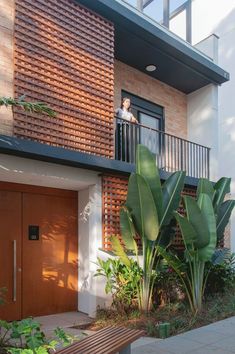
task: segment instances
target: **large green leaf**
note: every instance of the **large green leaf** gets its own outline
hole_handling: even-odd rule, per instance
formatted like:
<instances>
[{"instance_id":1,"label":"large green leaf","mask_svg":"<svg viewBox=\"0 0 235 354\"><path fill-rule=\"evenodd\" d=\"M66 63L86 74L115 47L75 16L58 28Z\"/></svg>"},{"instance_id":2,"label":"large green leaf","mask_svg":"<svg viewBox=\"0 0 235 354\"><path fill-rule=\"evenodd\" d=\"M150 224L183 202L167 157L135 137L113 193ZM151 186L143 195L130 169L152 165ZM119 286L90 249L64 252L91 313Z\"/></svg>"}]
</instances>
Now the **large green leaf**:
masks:
<instances>
[{"instance_id":1,"label":"large green leaf","mask_svg":"<svg viewBox=\"0 0 235 354\"><path fill-rule=\"evenodd\" d=\"M137 246L135 240L135 234L136 234L132 219L130 214L127 208L125 207L123 207L120 212L120 225L122 238L125 245L126 249L131 250L136 252L137 248Z\"/></svg>"},{"instance_id":2,"label":"large green leaf","mask_svg":"<svg viewBox=\"0 0 235 354\"><path fill-rule=\"evenodd\" d=\"M209 232L207 222L198 204L195 199L189 196L185 196L183 197L187 215L187 218L190 223L193 227L196 232L197 236L195 242L195 247L199 249L204 247L209 244L210 240ZM203 194L200 194L199 198L200 200L200 196Z\"/></svg>"},{"instance_id":3,"label":"large green leaf","mask_svg":"<svg viewBox=\"0 0 235 354\"><path fill-rule=\"evenodd\" d=\"M205 248L200 248L198 251L199 259L202 261L206 261L204 262L211 260L212 256L214 253L216 246L217 242L216 229L216 220L214 211L211 199L210 198L207 194L201 193L199 197L198 202L199 205L203 215L204 215L209 233L209 244L204 247Z\"/></svg>"},{"instance_id":4,"label":"large green leaf","mask_svg":"<svg viewBox=\"0 0 235 354\"><path fill-rule=\"evenodd\" d=\"M178 257L169 251L166 251L166 249L160 246L158 246L157 249L159 255L167 262L170 267L174 269L177 274L181 275L181 272L184 271L185 265Z\"/></svg>"},{"instance_id":5,"label":"large green leaf","mask_svg":"<svg viewBox=\"0 0 235 354\"><path fill-rule=\"evenodd\" d=\"M230 193L230 188L231 178L223 177L214 185L215 192L216 192L213 199L213 204L216 215L221 205L223 202L226 195L226 194Z\"/></svg>"},{"instance_id":6,"label":"large green leaf","mask_svg":"<svg viewBox=\"0 0 235 354\"><path fill-rule=\"evenodd\" d=\"M183 171L179 171L174 173L164 182L162 189L163 197L163 214L160 223L161 226L168 225L173 216L173 212L178 209L180 201L181 195L182 189L183 191L185 176L185 172Z\"/></svg>"},{"instance_id":7,"label":"large green leaf","mask_svg":"<svg viewBox=\"0 0 235 354\"><path fill-rule=\"evenodd\" d=\"M182 216L182 215L177 212L174 212L174 215L179 225L180 229L186 249L189 246L193 246L190 248L192 248L197 239L197 234L194 228L190 222L188 221L187 217Z\"/></svg>"},{"instance_id":8,"label":"large green leaf","mask_svg":"<svg viewBox=\"0 0 235 354\"><path fill-rule=\"evenodd\" d=\"M112 245L112 249L115 255L119 257L123 264L124 264L129 267L130 267L131 264L129 259L124 249L124 248L121 243L117 236L111 236L110 239Z\"/></svg>"},{"instance_id":9,"label":"large green leaf","mask_svg":"<svg viewBox=\"0 0 235 354\"><path fill-rule=\"evenodd\" d=\"M171 242L175 236L176 232L176 220L177 219L173 218L172 219L168 225L161 227L161 229L157 244L162 247L167 248L171 243Z\"/></svg>"},{"instance_id":10,"label":"large green leaf","mask_svg":"<svg viewBox=\"0 0 235 354\"><path fill-rule=\"evenodd\" d=\"M232 212L235 205L235 200L226 200L228 201L223 202L220 207L218 212L217 219L217 241L219 241L223 239L225 229L228 223Z\"/></svg>"},{"instance_id":11,"label":"large green leaf","mask_svg":"<svg viewBox=\"0 0 235 354\"><path fill-rule=\"evenodd\" d=\"M140 144L140 145L137 146L136 157L136 172L145 178L147 182L148 183L153 196L154 201L157 209L159 221L161 219L162 211L162 194L161 181L160 179L158 167L156 165L156 159L155 157L149 150L146 146Z\"/></svg>"},{"instance_id":12,"label":"large green leaf","mask_svg":"<svg viewBox=\"0 0 235 354\"><path fill-rule=\"evenodd\" d=\"M204 178L200 178L197 189L197 200L199 197L200 193L204 193L208 195L211 199L212 201L215 193L214 187L213 189L213 184L208 179Z\"/></svg>"},{"instance_id":13,"label":"large green leaf","mask_svg":"<svg viewBox=\"0 0 235 354\"><path fill-rule=\"evenodd\" d=\"M126 204L127 207L130 211L132 219L136 227L137 231L141 238L147 238L148 240L155 241L159 234L159 226L157 210L155 204L150 188L146 181L144 177L136 173L131 175L129 180L128 187L128 192Z\"/></svg>"}]
</instances>

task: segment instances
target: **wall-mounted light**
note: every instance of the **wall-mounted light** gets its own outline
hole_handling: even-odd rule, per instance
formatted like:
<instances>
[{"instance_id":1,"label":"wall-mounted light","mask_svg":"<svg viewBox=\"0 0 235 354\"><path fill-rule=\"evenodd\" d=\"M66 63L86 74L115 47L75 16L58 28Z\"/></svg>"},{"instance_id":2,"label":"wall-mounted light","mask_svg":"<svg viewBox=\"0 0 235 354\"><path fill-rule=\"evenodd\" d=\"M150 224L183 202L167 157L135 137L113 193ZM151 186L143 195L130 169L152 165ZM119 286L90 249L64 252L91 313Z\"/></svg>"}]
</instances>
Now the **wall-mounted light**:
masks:
<instances>
[{"instance_id":1,"label":"wall-mounted light","mask_svg":"<svg viewBox=\"0 0 235 354\"><path fill-rule=\"evenodd\" d=\"M147 70L145 71L151 72L155 71L157 67L155 65L151 64L149 65L147 65L145 69Z\"/></svg>"}]
</instances>

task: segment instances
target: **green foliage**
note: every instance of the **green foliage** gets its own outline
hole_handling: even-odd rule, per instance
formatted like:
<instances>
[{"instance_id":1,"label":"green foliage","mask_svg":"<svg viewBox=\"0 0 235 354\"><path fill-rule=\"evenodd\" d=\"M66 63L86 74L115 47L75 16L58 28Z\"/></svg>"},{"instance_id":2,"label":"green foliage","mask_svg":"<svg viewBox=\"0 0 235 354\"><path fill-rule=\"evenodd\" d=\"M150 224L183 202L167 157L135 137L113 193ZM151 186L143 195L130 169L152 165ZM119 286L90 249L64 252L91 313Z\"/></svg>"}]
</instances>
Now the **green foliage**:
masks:
<instances>
[{"instance_id":1,"label":"green foliage","mask_svg":"<svg viewBox=\"0 0 235 354\"><path fill-rule=\"evenodd\" d=\"M25 101L25 95L23 95L18 98L0 97L0 106L6 106L6 107L10 106L14 106L22 108L24 111L38 113L42 113L46 114L51 117L55 117L56 113L49 107L44 103L42 102L31 102Z\"/></svg>"},{"instance_id":2,"label":"green foliage","mask_svg":"<svg viewBox=\"0 0 235 354\"><path fill-rule=\"evenodd\" d=\"M190 197L186 196L184 197L184 201L186 212L186 216L182 216L177 212L175 212L175 216L179 225L182 235L185 247L184 260L182 261L170 254L166 255L162 252L162 254L176 271L184 285L191 309L195 313L201 310L202 306L202 301L207 277L205 273L205 266L206 262L211 261L216 247L216 221L212 201L209 195L201 192L204 188L200 188L197 197L197 201ZM181 273L185 262L188 267L188 271L185 273Z\"/></svg>"},{"instance_id":3,"label":"green foliage","mask_svg":"<svg viewBox=\"0 0 235 354\"><path fill-rule=\"evenodd\" d=\"M157 273L154 285L154 295L153 293L154 300L154 304L160 305L162 306L166 306L166 304L175 303L179 302L184 296L184 290L177 274L174 269L169 266L165 260L159 263L156 271Z\"/></svg>"},{"instance_id":4,"label":"green foliage","mask_svg":"<svg viewBox=\"0 0 235 354\"><path fill-rule=\"evenodd\" d=\"M143 264L141 264L143 271L143 276L139 284L138 299L140 310L149 311L152 305L152 296L155 276L156 278L156 273L154 269L158 254L158 245L165 247L169 245L172 225L173 212L178 208L184 183L185 176L185 172L180 171L173 174L168 178L162 186L161 184L159 171L156 165L156 160L151 152L144 145L138 145L136 156L136 173L131 174L128 185L128 191L126 203L121 211L120 217L121 229L125 248L115 240L115 235L111 239L114 252L127 266L127 261L124 255L125 249L130 250L135 254L137 263L140 266L137 247L134 239L136 234L140 236L143 254Z\"/></svg>"},{"instance_id":5,"label":"green foliage","mask_svg":"<svg viewBox=\"0 0 235 354\"><path fill-rule=\"evenodd\" d=\"M61 328L57 328L54 333L55 333L55 339L47 340L43 332L39 323L31 318L27 318L20 321L6 322L8 321L0 321L0 350L3 349L7 352L13 354L21 353L26 354L41 354L48 353L50 349L55 350L59 346L65 346L72 343L74 339L69 335L66 334Z\"/></svg>"},{"instance_id":6,"label":"green foliage","mask_svg":"<svg viewBox=\"0 0 235 354\"><path fill-rule=\"evenodd\" d=\"M200 179L197 190L197 197L202 193L207 194L210 198L212 202L216 219L217 244L219 244L221 240L223 240L225 229L229 221L232 212L235 205L235 200L229 200L225 201L226 196L230 191L231 178L223 177L214 184L208 180L204 178Z\"/></svg>"},{"instance_id":7,"label":"green foliage","mask_svg":"<svg viewBox=\"0 0 235 354\"><path fill-rule=\"evenodd\" d=\"M235 254L230 254L228 251L227 254L222 249L219 255L211 262L206 265L206 272L209 272L208 277L205 289L205 297L211 297L212 294L223 294L227 291L231 291L235 285Z\"/></svg>"},{"instance_id":8,"label":"green foliage","mask_svg":"<svg viewBox=\"0 0 235 354\"><path fill-rule=\"evenodd\" d=\"M201 310L204 292L208 289L214 274L221 273L221 281L225 283L225 278L222 280L222 275L228 274L227 264L221 264L225 256L227 251L217 251L216 247L218 240L218 228L225 229L232 210L231 206L228 214L224 214L228 202L224 202L225 195L229 192L230 184L230 179L226 178L222 178L213 186L210 181L203 179L200 180L197 191L197 200L187 196L183 197L186 212L186 216L182 216L176 211L175 216L180 228L183 240L185 246L184 259L182 260L170 253L160 247L159 252L178 275L183 285L190 304L191 312L196 313ZM221 218L217 216L221 214ZM223 222L223 226L219 225ZM210 283L207 282L210 278Z\"/></svg>"},{"instance_id":9,"label":"green foliage","mask_svg":"<svg viewBox=\"0 0 235 354\"><path fill-rule=\"evenodd\" d=\"M106 279L106 283L105 290L107 294L111 292L113 300L113 305L118 311L125 312L129 310L131 305L136 305L138 301L138 288L140 280L142 276L142 269L138 266L137 262L130 258L128 266L119 259L113 259L109 258L108 260L104 261L98 258L97 264L98 268L95 276L104 276Z\"/></svg>"}]
</instances>

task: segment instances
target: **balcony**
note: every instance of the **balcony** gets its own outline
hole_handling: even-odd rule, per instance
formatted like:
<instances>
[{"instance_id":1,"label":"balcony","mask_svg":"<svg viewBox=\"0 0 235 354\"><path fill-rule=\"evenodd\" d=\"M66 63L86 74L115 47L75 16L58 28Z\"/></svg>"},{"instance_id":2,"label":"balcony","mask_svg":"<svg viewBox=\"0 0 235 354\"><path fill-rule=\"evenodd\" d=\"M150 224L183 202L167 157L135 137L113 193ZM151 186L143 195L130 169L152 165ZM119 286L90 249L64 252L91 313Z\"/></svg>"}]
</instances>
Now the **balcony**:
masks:
<instances>
[{"instance_id":1,"label":"balcony","mask_svg":"<svg viewBox=\"0 0 235 354\"><path fill-rule=\"evenodd\" d=\"M115 159L121 161L132 163L135 163L135 157L136 145L140 143L148 147L156 156L156 162L159 168L170 173L180 170L185 170L187 176L195 178L209 178L209 168L210 148L172 135L156 129L140 124L131 123L121 118L115 117L116 126L115 133Z\"/></svg>"}]
</instances>

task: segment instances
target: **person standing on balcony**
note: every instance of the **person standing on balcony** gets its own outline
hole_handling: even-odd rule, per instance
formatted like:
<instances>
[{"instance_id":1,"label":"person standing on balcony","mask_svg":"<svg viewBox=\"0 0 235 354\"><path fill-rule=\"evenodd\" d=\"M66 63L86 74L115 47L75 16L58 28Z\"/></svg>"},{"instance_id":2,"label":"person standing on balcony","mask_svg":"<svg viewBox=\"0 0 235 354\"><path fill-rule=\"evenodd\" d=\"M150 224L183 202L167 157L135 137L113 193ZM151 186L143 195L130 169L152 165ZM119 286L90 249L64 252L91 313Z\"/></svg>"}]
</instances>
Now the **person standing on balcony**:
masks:
<instances>
[{"instance_id":1,"label":"person standing on balcony","mask_svg":"<svg viewBox=\"0 0 235 354\"><path fill-rule=\"evenodd\" d=\"M120 107L116 109L115 113L117 117L128 121L134 123L138 123L138 121L133 115L131 112L130 108L131 106L131 102L129 98L125 97L121 99L123 100L122 101Z\"/></svg>"},{"instance_id":2,"label":"person standing on balcony","mask_svg":"<svg viewBox=\"0 0 235 354\"><path fill-rule=\"evenodd\" d=\"M134 124L138 124L138 121L131 112L130 108L131 106L131 102L129 98L126 97L122 98L120 107L115 110L115 114L117 119L116 122L116 159L121 160L127 162L134 162L135 158L135 154L136 146L138 142L138 135L137 128Z\"/></svg>"}]
</instances>

